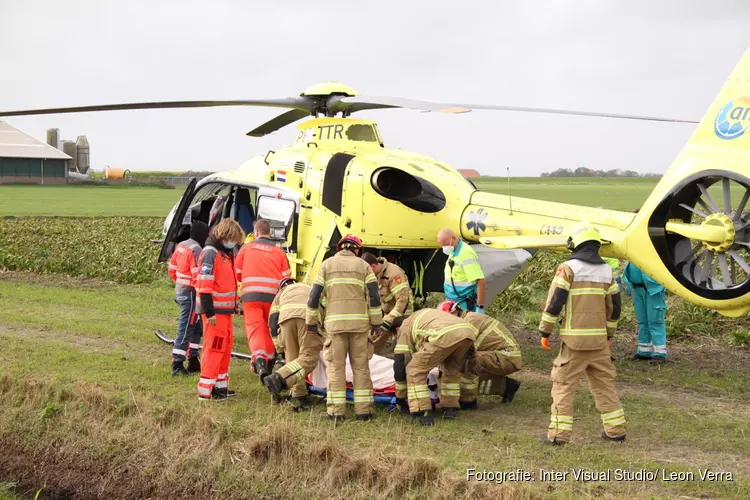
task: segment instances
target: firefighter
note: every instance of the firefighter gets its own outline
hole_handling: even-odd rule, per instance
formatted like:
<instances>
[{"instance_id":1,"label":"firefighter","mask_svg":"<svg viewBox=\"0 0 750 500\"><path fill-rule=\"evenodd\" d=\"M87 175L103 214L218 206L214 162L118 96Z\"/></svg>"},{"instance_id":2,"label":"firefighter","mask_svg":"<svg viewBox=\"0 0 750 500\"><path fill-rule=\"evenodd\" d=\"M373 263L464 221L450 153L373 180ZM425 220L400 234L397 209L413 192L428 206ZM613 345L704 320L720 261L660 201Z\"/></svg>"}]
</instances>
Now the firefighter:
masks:
<instances>
[{"instance_id":1,"label":"firefighter","mask_svg":"<svg viewBox=\"0 0 750 500\"><path fill-rule=\"evenodd\" d=\"M397 331L397 341L394 357L394 370L397 404L405 411L407 398L409 412L423 425L434 425L434 418L427 382L428 374L435 366L440 366L441 376L439 384L440 398L437 408L442 409L444 418L455 418L459 408L460 390L460 367L470 353L478 332L473 325L446 312L432 309L423 309L406 318L400 317L395 319L392 325ZM411 360L406 359L406 354L411 354Z\"/></svg>"},{"instance_id":2,"label":"firefighter","mask_svg":"<svg viewBox=\"0 0 750 500\"><path fill-rule=\"evenodd\" d=\"M470 323L477 329L478 334L474 346L475 354L468 359L465 370L462 370L460 408L466 410L478 408L477 399L480 378L487 378L492 381L496 393L502 395L502 402L507 403L511 402L520 386L520 382L507 376L520 370L523 364L520 347L510 331L498 321L484 314L463 311L456 301L447 300L438 305L438 310L445 311Z\"/></svg>"},{"instance_id":3,"label":"firefighter","mask_svg":"<svg viewBox=\"0 0 750 500\"><path fill-rule=\"evenodd\" d=\"M292 276L286 253L270 239L270 222L259 218L254 225L255 238L252 242L244 244L237 255L236 262L237 281L241 283L241 298L245 330L251 357L251 367L262 381L272 370L275 358L275 349L268 325L271 305L279 289L280 280Z\"/></svg>"},{"instance_id":4,"label":"firefighter","mask_svg":"<svg viewBox=\"0 0 750 500\"><path fill-rule=\"evenodd\" d=\"M601 416L603 426L602 439L612 441L624 441L626 436L625 417L615 386L616 372L611 355L611 340L615 332L621 309L621 301L618 287L611 267L605 263L599 255L601 240L598 229L585 222L573 227L567 246L573 251L571 257L558 267L550 288L539 328L541 335L540 343L543 349L550 350L549 337L555 325L560 322L561 348L551 371L552 391L551 421L547 435L542 438L546 442L559 445L569 441L572 430L574 400L581 376L586 373L589 387Z\"/></svg>"},{"instance_id":5,"label":"firefighter","mask_svg":"<svg viewBox=\"0 0 750 500\"><path fill-rule=\"evenodd\" d=\"M476 253L471 246L460 240L450 228L444 228L439 231L437 241L448 258L445 265L444 274L444 291L446 299L457 301L463 310L484 313L486 286L485 278Z\"/></svg>"},{"instance_id":6,"label":"firefighter","mask_svg":"<svg viewBox=\"0 0 750 500\"><path fill-rule=\"evenodd\" d=\"M366 251L362 256L363 260L369 264L378 281L380 299L382 311L384 315L380 332L377 337L373 339L374 353L383 356L391 354L393 349L388 349L386 344L390 337L391 322L397 317L411 315L414 311L414 301L406 274L398 265L389 262L384 258L379 258Z\"/></svg>"},{"instance_id":7,"label":"firefighter","mask_svg":"<svg viewBox=\"0 0 750 500\"><path fill-rule=\"evenodd\" d=\"M244 235L238 223L231 219L223 219L213 228L199 259L198 265L197 288L198 298L197 309L201 314L205 326L202 364L198 386L198 395L200 400L224 400L235 393L228 389L230 359L233 342L233 333L232 316L237 310L238 293L235 278L235 271L233 249L243 241Z\"/></svg>"},{"instance_id":8,"label":"firefighter","mask_svg":"<svg viewBox=\"0 0 750 500\"><path fill-rule=\"evenodd\" d=\"M357 420L368 420L372 417L373 403L373 392L369 366L370 332L374 335L379 332L382 316L377 281L370 267L359 256L363 243L357 236L347 235L338 241L336 254L322 263L314 282L307 305L306 322L308 335L318 335L321 321L320 314L321 301L325 299L326 307L323 325L328 337L326 341L328 360L327 415L334 420L344 420L346 407L346 360L348 355L353 373L353 389L354 408Z\"/></svg>"},{"instance_id":9,"label":"firefighter","mask_svg":"<svg viewBox=\"0 0 750 500\"><path fill-rule=\"evenodd\" d=\"M180 308L177 331L172 352L171 376L184 375L200 372L199 351L201 347L202 323L199 315L195 312L196 302L196 294L195 290L199 256L208 236L209 228L203 221L195 221L190 225L190 238L177 244L169 264L169 276L175 284L175 294L174 299ZM188 362L187 370L183 364L187 356Z\"/></svg>"},{"instance_id":10,"label":"firefighter","mask_svg":"<svg viewBox=\"0 0 750 500\"><path fill-rule=\"evenodd\" d=\"M286 364L274 373L264 378L264 383L277 403L281 401L281 392L291 387L292 403L296 409L303 409L307 404L308 391L305 377L316 368L324 341L320 331L316 333L308 332L305 325L306 307L311 288L308 284L296 282L292 277L281 280L280 291L272 304L269 325L272 336L276 337L278 333L284 346Z\"/></svg>"}]
</instances>

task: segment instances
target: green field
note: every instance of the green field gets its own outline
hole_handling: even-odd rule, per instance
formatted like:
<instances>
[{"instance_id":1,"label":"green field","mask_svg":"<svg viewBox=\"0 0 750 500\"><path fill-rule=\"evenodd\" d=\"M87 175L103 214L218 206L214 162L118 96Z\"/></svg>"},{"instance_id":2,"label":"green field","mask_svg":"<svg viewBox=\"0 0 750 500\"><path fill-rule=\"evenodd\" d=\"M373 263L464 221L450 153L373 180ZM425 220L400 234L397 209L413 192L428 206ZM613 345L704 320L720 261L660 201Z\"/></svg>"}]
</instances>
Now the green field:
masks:
<instances>
[{"instance_id":1,"label":"green field","mask_svg":"<svg viewBox=\"0 0 750 500\"><path fill-rule=\"evenodd\" d=\"M619 388L628 421L628 440L623 444L603 443L599 437L601 423L592 398L583 386L577 397L573 441L563 449L545 447L538 440L549 422L549 373L554 353L539 349L536 331L550 278L562 256L543 253L486 310L513 330L522 347L525 368L517 375L523 384L513 403L504 406L495 398L480 398L480 411L461 413L456 421L439 421L434 429L415 426L404 416L380 409L374 423L349 421L335 425L320 417L324 405L302 414L272 404L268 393L240 360L232 361L231 384L238 397L224 404L196 402L195 378L174 379L169 376L170 349L152 335L157 327L172 337L177 310L164 265L156 262L158 247L149 241L159 237L163 218L183 189L85 186L0 186L0 291L0 445L10 459L0 461L0 498L45 498L442 498L515 499L544 498L750 498L750 423L750 351L747 319L727 319L670 296L668 316L670 363L657 367L630 360L635 344L632 305L627 297L614 346ZM656 182L649 179L525 179L512 179L512 195L628 210L639 207ZM573 470L599 471L621 469L659 471L657 481L575 481ZM467 468L491 471L535 471L535 481L502 484L466 482ZM476 183L480 188L504 194L508 180L487 178ZM699 473L703 470L732 473L732 481L701 481ZM539 469L569 472L566 481L539 481ZM235 319L235 350L247 351L240 318ZM661 481L663 473L693 472L692 481ZM42 215L85 216L75 219Z\"/></svg>"},{"instance_id":2,"label":"green field","mask_svg":"<svg viewBox=\"0 0 750 500\"><path fill-rule=\"evenodd\" d=\"M183 193L184 188L164 189L149 187L105 186L22 186L0 185L0 216L143 216L164 217ZM656 181L652 179L603 179L529 178L511 178L511 191L513 196L523 197L621 210L633 210L640 207L655 186ZM508 193L507 179L487 177L474 181L479 189L501 194Z\"/></svg>"},{"instance_id":3,"label":"green field","mask_svg":"<svg viewBox=\"0 0 750 500\"><path fill-rule=\"evenodd\" d=\"M26 215L45 216L165 216L182 195L184 189L161 189L148 187L68 185L58 186L0 185L0 216L22 216Z\"/></svg>"},{"instance_id":4,"label":"green field","mask_svg":"<svg viewBox=\"0 0 750 500\"><path fill-rule=\"evenodd\" d=\"M611 209L632 211L641 207L656 185L659 179L651 178L525 178L510 178L510 192L512 196ZM492 177L484 177L473 180L478 189L505 195L509 193L508 178Z\"/></svg>"}]
</instances>

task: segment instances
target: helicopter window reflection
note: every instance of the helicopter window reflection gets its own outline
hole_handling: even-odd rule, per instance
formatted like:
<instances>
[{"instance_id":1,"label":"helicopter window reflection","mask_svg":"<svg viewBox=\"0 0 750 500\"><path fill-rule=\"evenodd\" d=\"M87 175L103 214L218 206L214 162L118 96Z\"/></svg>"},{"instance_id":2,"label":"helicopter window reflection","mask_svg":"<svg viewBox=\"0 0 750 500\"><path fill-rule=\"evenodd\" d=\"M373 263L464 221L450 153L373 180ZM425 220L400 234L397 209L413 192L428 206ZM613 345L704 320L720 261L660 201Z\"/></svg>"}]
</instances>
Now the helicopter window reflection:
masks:
<instances>
[{"instance_id":1,"label":"helicopter window reflection","mask_svg":"<svg viewBox=\"0 0 750 500\"><path fill-rule=\"evenodd\" d=\"M274 198L267 196L260 196L258 200L258 217L269 221L271 225L272 238L282 240L286 238L287 227L291 221L294 213L296 205L294 201L280 198Z\"/></svg>"},{"instance_id":2,"label":"helicopter window reflection","mask_svg":"<svg viewBox=\"0 0 750 500\"><path fill-rule=\"evenodd\" d=\"M378 138L373 127L371 125L361 124L354 124L350 125L346 131L346 135L349 140L355 141L378 142Z\"/></svg>"}]
</instances>

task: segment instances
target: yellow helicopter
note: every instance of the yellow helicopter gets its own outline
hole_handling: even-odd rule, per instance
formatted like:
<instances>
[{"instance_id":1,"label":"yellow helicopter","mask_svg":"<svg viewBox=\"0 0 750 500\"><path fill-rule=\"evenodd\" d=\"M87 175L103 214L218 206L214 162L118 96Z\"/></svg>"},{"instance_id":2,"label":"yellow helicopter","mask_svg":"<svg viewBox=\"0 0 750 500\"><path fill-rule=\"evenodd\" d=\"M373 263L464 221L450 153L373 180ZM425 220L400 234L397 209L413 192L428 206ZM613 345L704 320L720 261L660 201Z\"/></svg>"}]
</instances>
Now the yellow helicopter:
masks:
<instances>
[{"instance_id":1,"label":"yellow helicopter","mask_svg":"<svg viewBox=\"0 0 750 500\"><path fill-rule=\"evenodd\" d=\"M266 100L154 102L3 112L1 116L160 108L232 106L266 106L290 109L247 134L259 138L308 116L315 117L300 124L294 145L253 158L235 170L213 174L199 181L193 179L165 221L161 261L168 259L176 243L187 237L187 227L193 219L213 224L224 217L236 218L248 233L259 216L272 222L273 237L286 251L297 279L310 282L321 262L333 252L340 236L351 232L361 237L366 247L400 264L408 273L416 296L442 290L445 259L435 240L439 228L451 227L466 240L497 254L524 248L526 257L505 261L513 279L537 249L566 251L568 231L582 219L598 227L604 240L602 255L628 259L680 297L728 316L740 316L750 310L750 132L745 133L750 126L750 49L746 52L687 144L637 214L485 193L448 165L416 153L386 148L375 121L350 118L353 113L372 109L405 108L447 113L462 113L478 109L567 114L629 119L698 123L686 120L489 105L444 104L397 98L359 96L352 88L338 83L324 83L308 88L298 97ZM500 280L505 287L509 282L507 272Z\"/></svg>"}]
</instances>

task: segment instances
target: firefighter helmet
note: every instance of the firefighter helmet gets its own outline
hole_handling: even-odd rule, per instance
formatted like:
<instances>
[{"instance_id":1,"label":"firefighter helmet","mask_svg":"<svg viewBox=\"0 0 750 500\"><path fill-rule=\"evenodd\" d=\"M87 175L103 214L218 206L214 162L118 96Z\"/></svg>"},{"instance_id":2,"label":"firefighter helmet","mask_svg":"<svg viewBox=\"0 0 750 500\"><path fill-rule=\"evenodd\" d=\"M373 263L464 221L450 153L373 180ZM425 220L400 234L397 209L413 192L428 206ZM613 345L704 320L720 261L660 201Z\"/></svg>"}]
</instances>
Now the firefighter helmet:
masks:
<instances>
[{"instance_id":1,"label":"firefighter helmet","mask_svg":"<svg viewBox=\"0 0 750 500\"><path fill-rule=\"evenodd\" d=\"M337 250L341 250L345 246L349 247L360 248L362 247L362 240L358 237L352 234L348 234L339 240L337 246Z\"/></svg>"},{"instance_id":2,"label":"firefighter helmet","mask_svg":"<svg viewBox=\"0 0 750 500\"><path fill-rule=\"evenodd\" d=\"M280 288L280 290L284 288L286 286L292 284L297 283L297 280L293 278L289 277L285 278L283 278L280 282L279 290Z\"/></svg>"},{"instance_id":3,"label":"firefighter helmet","mask_svg":"<svg viewBox=\"0 0 750 500\"><path fill-rule=\"evenodd\" d=\"M461 315L462 309L457 301L449 300L445 300L438 305L437 309L441 311L447 312L454 315L457 311Z\"/></svg>"},{"instance_id":4,"label":"firefighter helmet","mask_svg":"<svg viewBox=\"0 0 750 500\"><path fill-rule=\"evenodd\" d=\"M598 229L587 222L581 222L572 228L568 241L568 249L573 250L586 241L595 241L601 244L601 237Z\"/></svg>"}]
</instances>

